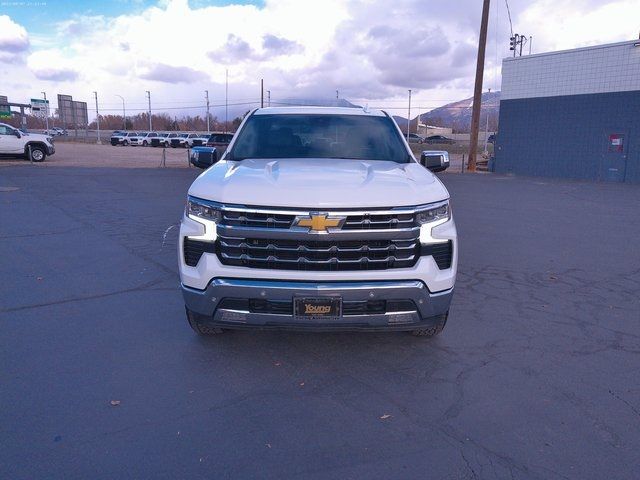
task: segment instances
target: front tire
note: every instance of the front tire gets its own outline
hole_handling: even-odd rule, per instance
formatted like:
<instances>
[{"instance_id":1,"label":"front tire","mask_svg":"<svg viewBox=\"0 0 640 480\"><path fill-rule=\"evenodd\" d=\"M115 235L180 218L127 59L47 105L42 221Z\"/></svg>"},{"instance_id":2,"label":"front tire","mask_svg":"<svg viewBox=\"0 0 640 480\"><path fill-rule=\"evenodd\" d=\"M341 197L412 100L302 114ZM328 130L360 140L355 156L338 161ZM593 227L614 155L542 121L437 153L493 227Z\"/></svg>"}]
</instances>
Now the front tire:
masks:
<instances>
[{"instance_id":1,"label":"front tire","mask_svg":"<svg viewBox=\"0 0 640 480\"><path fill-rule=\"evenodd\" d=\"M129 145L129 141L127 140L125 140L122 142L123 146L127 146Z\"/></svg>"},{"instance_id":2,"label":"front tire","mask_svg":"<svg viewBox=\"0 0 640 480\"><path fill-rule=\"evenodd\" d=\"M148 144L146 140L144 142L143 140L142 146L146 147Z\"/></svg>"},{"instance_id":3,"label":"front tire","mask_svg":"<svg viewBox=\"0 0 640 480\"><path fill-rule=\"evenodd\" d=\"M185 307L186 311L187 318L190 326L195 332L202 336L213 336L222 334L225 331L221 328L211 326L201 322L198 319L199 315L191 311Z\"/></svg>"},{"instance_id":4,"label":"front tire","mask_svg":"<svg viewBox=\"0 0 640 480\"><path fill-rule=\"evenodd\" d=\"M30 161L37 162L42 162L44 161L46 157L46 153L44 148L40 146L31 146L30 153L29 155L29 150L27 150L27 156Z\"/></svg>"},{"instance_id":5,"label":"front tire","mask_svg":"<svg viewBox=\"0 0 640 480\"><path fill-rule=\"evenodd\" d=\"M447 311L441 318L436 325L426 328L417 329L410 331L411 335L418 337L426 337L428 338L433 337L441 333L445 326L448 318L449 311Z\"/></svg>"}]
</instances>

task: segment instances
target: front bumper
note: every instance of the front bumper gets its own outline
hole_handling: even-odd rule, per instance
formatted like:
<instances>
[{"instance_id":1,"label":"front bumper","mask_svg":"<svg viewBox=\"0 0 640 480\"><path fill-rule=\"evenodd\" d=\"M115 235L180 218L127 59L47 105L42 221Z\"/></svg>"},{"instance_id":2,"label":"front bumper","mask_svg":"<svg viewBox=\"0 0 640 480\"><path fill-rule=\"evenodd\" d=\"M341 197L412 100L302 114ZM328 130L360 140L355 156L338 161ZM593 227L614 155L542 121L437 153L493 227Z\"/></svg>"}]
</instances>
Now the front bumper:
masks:
<instances>
[{"instance_id":1,"label":"front bumper","mask_svg":"<svg viewBox=\"0 0 640 480\"><path fill-rule=\"evenodd\" d=\"M47 155L50 156L54 154L55 154L55 147L52 145L47 145Z\"/></svg>"},{"instance_id":2,"label":"front bumper","mask_svg":"<svg viewBox=\"0 0 640 480\"><path fill-rule=\"evenodd\" d=\"M229 278L214 278L204 291L181 285L186 307L198 317L198 321L211 326L226 328L277 328L330 331L339 330L410 330L435 326L445 321L453 293L453 289L435 293L431 293L423 282L418 280L354 282L323 282L233 279ZM293 316L293 309L287 310L287 305L292 305L294 297L336 296L342 297L344 313L338 320L302 319ZM401 310L385 311L378 308L375 312L365 310L368 302L386 305L396 304L406 306ZM362 306L357 313L347 313L348 306ZM275 313L264 306L268 304L280 305ZM237 305L247 305L239 309Z\"/></svg>"}]
</instances>

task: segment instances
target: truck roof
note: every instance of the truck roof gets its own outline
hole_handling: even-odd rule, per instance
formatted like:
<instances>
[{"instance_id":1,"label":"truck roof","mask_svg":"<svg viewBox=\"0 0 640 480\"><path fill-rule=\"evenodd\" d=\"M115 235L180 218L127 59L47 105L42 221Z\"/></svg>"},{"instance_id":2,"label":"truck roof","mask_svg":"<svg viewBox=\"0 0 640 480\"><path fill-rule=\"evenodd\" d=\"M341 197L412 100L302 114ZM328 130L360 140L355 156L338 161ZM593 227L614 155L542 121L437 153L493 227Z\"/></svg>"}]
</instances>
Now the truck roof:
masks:
<instances>
[{"instance_id":1,"label":"truck roof","mask_svg":"<svg viewBox=\"0 0 640 480\"><path fill-rule=\"evenodd\" d=\"M287 107L270 107L260 108L255 111L253 115L284 114L318 114L341 115L375 116L378 117L386 115L382 110L366 110L363 108L341 107L328 107L306 106L289 106Z\"/></svg>"}]
</instances>

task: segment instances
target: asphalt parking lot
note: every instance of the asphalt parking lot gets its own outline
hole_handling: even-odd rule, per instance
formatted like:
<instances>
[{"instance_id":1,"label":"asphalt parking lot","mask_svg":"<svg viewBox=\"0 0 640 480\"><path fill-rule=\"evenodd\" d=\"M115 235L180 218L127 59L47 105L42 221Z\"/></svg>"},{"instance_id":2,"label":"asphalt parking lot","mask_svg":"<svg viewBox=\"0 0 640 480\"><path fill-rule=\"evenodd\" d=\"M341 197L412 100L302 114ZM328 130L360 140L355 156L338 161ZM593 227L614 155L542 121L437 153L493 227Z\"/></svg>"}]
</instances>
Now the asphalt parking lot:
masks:
<instances>
[{"instance_id":1,"label":"asphalt parking lot","mask_svg":"<svg viewBox=\"0 0 640 480\"><path fill-rule=\"evenodd\" d=\"M200 170L183 168L93 168L5 163L0 170L0 380L0 478L244 478L623 479L638 478L640 442L640 198L640 186L585 183L488 175L441 175L451 193L461 244L458 282L448 325L440 337L427 340L400 334L323 334L236 332L210 339L198 338L187 325L178 284L176 257L177 226L188 186Z\"/></svg>"}]
</instances>

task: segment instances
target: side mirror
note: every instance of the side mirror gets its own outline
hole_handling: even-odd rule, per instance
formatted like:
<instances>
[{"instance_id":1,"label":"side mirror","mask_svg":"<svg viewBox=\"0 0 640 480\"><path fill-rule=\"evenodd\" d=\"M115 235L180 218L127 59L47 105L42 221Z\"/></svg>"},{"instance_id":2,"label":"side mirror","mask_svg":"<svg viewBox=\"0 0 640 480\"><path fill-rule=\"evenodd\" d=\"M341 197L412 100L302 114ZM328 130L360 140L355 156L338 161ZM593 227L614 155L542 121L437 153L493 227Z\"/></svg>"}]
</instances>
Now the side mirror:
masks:
<instances>
[{"instance_id":1,"label":"side mirror","mask_svg":"<svg viewBox=\"0 0 640 480\"><path fill-rule=\"evenodd\" d=\"M17 138L21 138L21 134L20 131L16 129L15 131L14 129L14 134Z\"/></svg>"},{"instance_id":2,"label":"side mirror","mask_svg":"<svg viewBox=\"0 0 640 480\"><path fill-rule=\"evenodd\" d=\"M214 164L218 161L218 153L216 148L212 147L196 147L191 150L190 162L198 168L204 169L208 168Z\"/></svg>"},{"instance_id":3,"label":"side mirror","mask_svg":"<svg viewBox=\"0 0 640 480\"><path fill-rule=\"evenodd\" d=\"M421 165L433 172L438 172L446 170L450 164L448 152L444 151L423 151L421 154L420 161Z\"/></svg>"}]
</instances>

